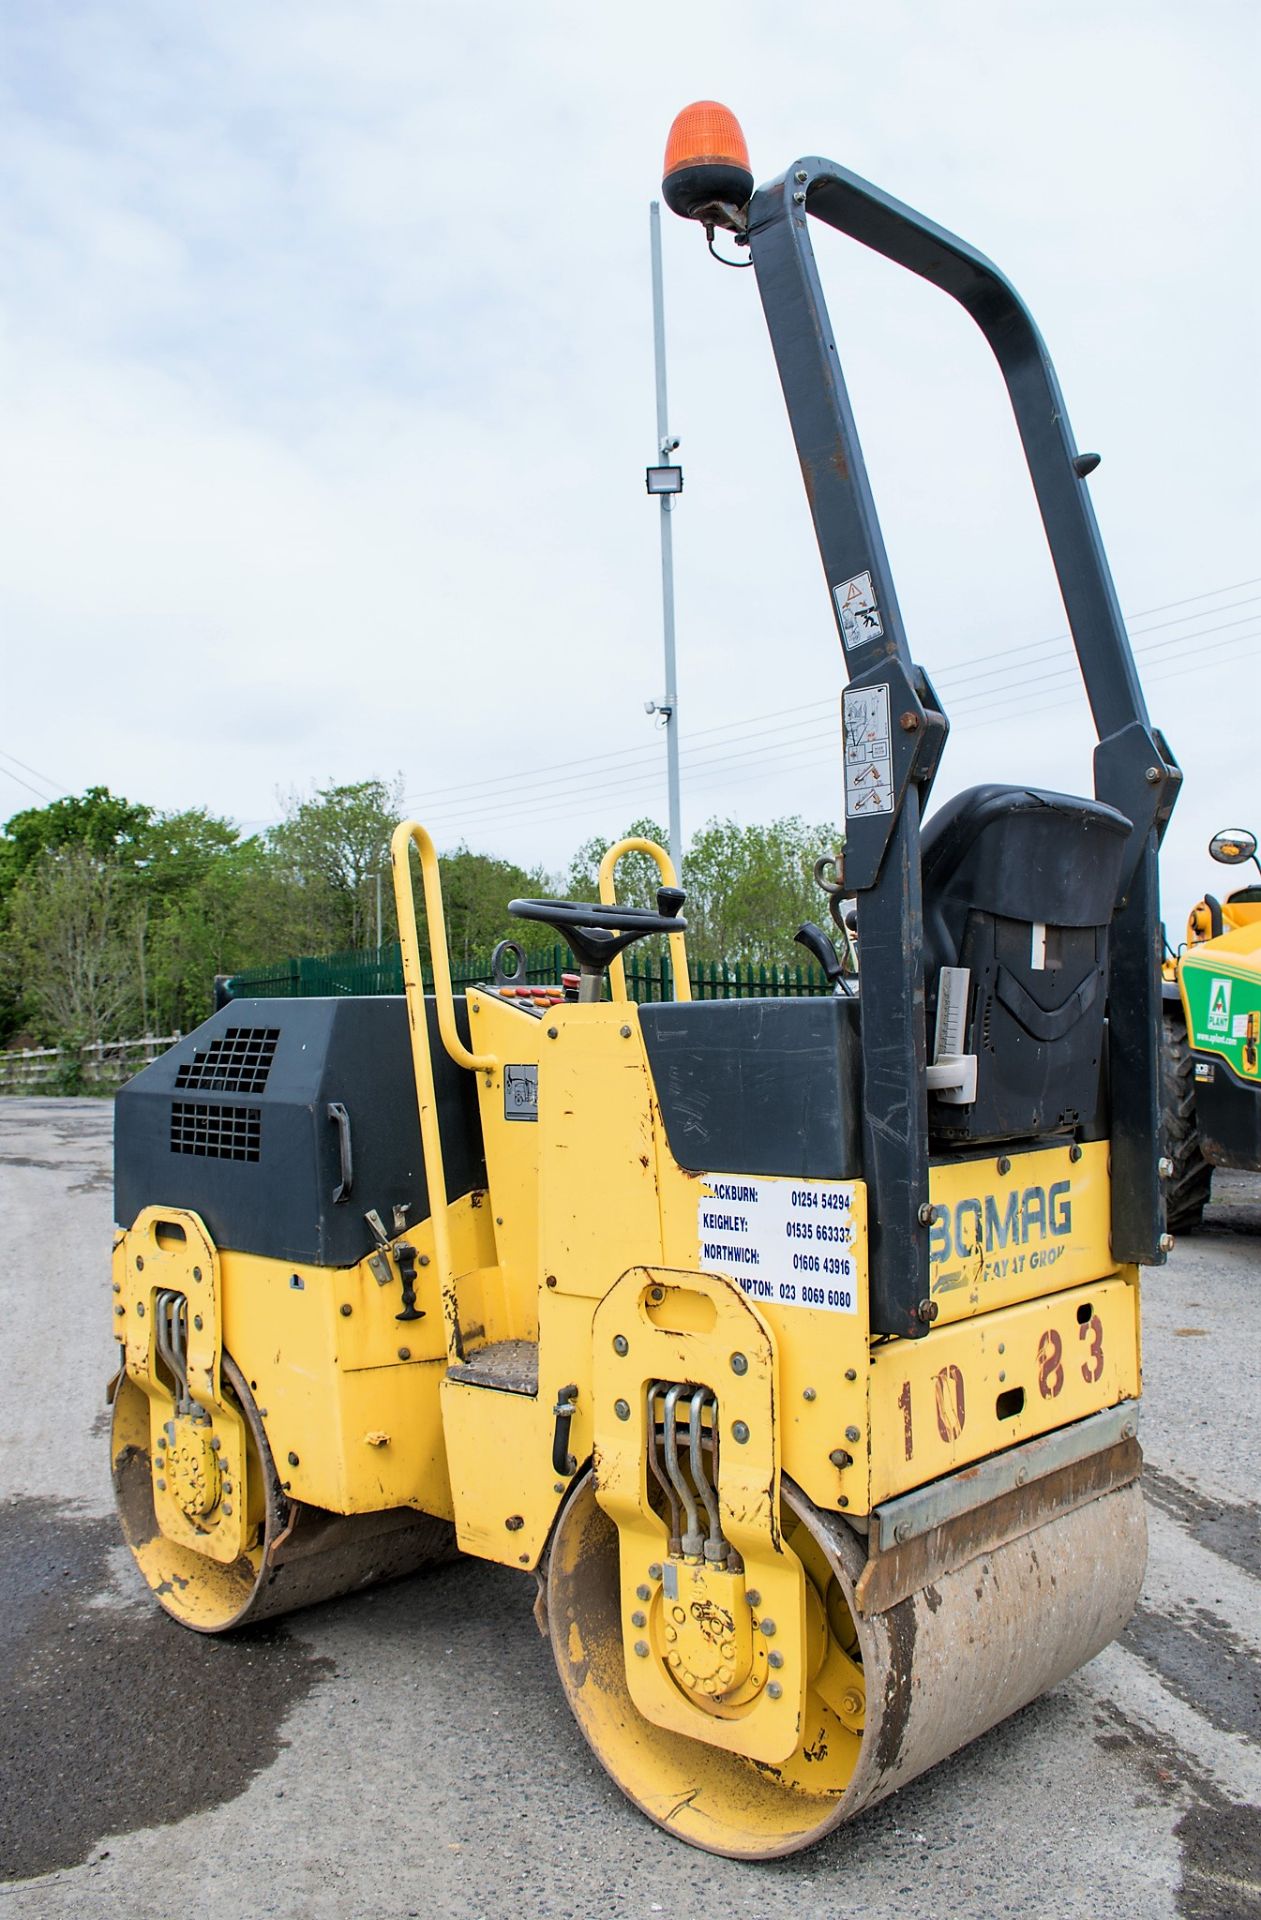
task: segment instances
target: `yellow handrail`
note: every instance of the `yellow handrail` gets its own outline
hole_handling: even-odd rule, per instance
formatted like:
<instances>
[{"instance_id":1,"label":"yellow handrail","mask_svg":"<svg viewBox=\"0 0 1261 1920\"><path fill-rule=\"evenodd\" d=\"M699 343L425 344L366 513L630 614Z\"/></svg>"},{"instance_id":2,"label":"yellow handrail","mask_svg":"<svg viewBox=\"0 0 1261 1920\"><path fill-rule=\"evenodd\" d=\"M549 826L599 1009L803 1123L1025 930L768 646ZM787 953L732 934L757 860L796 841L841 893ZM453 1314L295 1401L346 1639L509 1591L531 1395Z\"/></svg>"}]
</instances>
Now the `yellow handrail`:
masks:
<instances>
[{"instance_id":1,"label":"yellow handrail","mask_svg":"<svg viewBox=\"0 0 1261 1920\"><path fill-rule=\"evenodd\" d=\"M446 1341L450 1356L458 1359L461 1350L456 1306L446 1182L429 1036L409 852L413 841L419 854L433 969L437 1022L445 1050L456 1064L473 1071L492 1071L498 1064L496 1056L471 1053L460 1040L456 1025L437 853L428 830L413 820L398 825L391 838L391 857L422 1148Z\"/></svg>"},{"instance_id":2,"label":"yellow handrail","mask_svg":"<svg viewBox=\"0 0 1261 1920\"><path fill-rule=\"evenodd\" d=\"M642 837L627 837L609 847L602 859L599 871L599 898L603 905L616 905L614 871L619 860L627 853L638 852L652 857L657 864L663 886L676 887L678 883L675 869L669 853L658 844ZM676 1001L690 1001L692 996L687 962L685 934L681 931L669 936L669 942ZM613 1000L625 1001L627 997L623 959L619 954L609 965L610 990Z\"/></svg>"},{"instance_id":3,"label":"yellow handrail","mask_svg":"<svg viewBox=\"0 0 1261 1920\"><path fill-rule=\"evenodd\" d=\"M396 908L402 954L405 991L410 1004L413 995L423 998L423 980L409 854L410 844L415 843L419 855L427 925L429 929L438 1027L445 1049L455 1063L472 1071L493 1071L498 1062L495 1056L473 1054L461 1042L456 1026L438 856L430 834L419 822L405 821L395 828L390 845ZM428 1051L427 1026L424 1047Z\"/></svg>"}]
</instances>

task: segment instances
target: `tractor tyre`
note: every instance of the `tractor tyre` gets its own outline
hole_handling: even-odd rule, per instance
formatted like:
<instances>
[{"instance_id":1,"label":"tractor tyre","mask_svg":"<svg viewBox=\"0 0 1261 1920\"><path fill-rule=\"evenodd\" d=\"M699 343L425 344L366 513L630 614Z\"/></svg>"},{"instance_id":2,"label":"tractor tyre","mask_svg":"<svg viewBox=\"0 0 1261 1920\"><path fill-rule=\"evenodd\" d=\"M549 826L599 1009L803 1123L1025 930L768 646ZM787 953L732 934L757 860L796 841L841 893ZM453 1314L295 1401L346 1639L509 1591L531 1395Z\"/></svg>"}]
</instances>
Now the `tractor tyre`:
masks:
<instances>
[{"instance_id":1,"label":"tractor tyre","mask_svg":"<svg viewBox=\"0 0 1261 1920\"><path fill-rule=\"evenodd\" d=\"M1164 1016L1161 1068L1162 1152L1174 1168L1166 1184L1167 1225L1172 1232L1198 1229L1211 1194L1212 1168L1202 1153L1196 1115L1194 1061L1181 1011Z\"/></svg>"}]
</instances>

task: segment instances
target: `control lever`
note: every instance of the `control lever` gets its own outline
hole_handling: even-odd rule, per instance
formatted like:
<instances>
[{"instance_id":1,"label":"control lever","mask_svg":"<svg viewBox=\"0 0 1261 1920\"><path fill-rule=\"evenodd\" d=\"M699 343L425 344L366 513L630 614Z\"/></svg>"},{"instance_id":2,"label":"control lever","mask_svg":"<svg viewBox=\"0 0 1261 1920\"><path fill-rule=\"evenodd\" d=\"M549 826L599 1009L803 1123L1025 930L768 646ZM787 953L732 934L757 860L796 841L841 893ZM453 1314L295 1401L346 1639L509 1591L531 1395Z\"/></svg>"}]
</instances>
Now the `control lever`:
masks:
<instances>
[{"instance_id":1,"label":"control lever","mask_svg":"<svg viewBox=\"0 0 1261 1920\"><path fill-rule=\"evenodd\" d=\"M663 886L657 890L656 899L658 911L662 916L672 918L677 917L685 901L685 892L677 887Z\"/></svg>"},{"instance_id":2,"label":"control lever","mask_svg":"<svg viewBox=\"0 0 1261 1920\"><path fill-rule=\"evenodd\" d=\"M393 1249L402 1285L403 1310L394 1317L399 1322L413 1322L425 1317L424 1312L416 1308L416 1285L417 1251L410 1243L402 1242Z\"/></svg>"},{"instance_id":3,"label":"control lever","mask_svg":"<svg viewBox=\"0 0 1261 1920\"><path fill-rule=\"evenodd\" d=\"M845 978L843 966L832 941L816 923L806 922L801 925L794 937L814 958L824 973L836 996L852 996L852 987Z\"/></svg>"}]
</instances>

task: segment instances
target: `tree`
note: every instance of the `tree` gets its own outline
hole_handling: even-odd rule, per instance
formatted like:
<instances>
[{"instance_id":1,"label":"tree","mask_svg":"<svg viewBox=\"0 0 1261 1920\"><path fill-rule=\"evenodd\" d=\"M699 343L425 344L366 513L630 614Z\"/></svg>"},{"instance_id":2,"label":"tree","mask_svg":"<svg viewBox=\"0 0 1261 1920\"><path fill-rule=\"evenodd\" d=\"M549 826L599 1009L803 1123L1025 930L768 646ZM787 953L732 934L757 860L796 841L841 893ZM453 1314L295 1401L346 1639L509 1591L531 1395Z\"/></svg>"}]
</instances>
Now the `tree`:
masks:
<instances>
[{"instance_id":1,"label":"tree","mask_svg":"<svg viewBox=\"0 0 1261 1920\"><path fill-rule=\"evenodd\" d=\"M798 816L787 816L763 826L742 826L731 820L711 820L693 838L685 860L689 945L698 956L763 964L794 964L803 957L794 944L795 929L806 919L821 920L823 897L812 876L816 859L833 854L842 841L839 829L826 825L809 826Z\"/></svg>"},{"instance_id":2,"label":"tree","mask_svg":"<svg viewBox=\"0 0 1261 1920\"><path fill-rule=\"evenodd\" d=\"M305 896L287 884L272 855L258 839L228 844L207 860L199 879L155 891L157 898L149 919L148 971L153 1023L160 1031L187 1031L211 1012L214 977L290 951L308 951L302 914L308 904Z\"/></svg>"},{"instance_id":3,"label":"tree","mask_svg":"<svg viewBox=\"0 0 1261 1920\"><path fill-rule=\"evenodd\" d=\"M224 860L230 861L250 842L242 843L237 828L229 821L200 808L171 813L154 813L136 836L135 853L137 868L144 881L147 894L156 905L201 885Z\"/></svg>"},{"instance_id":4,"label":"tree","mask_svg":"<svg viewBox=\"0 0 1261 1920\"><path fill-rule=\"evenodd\" d=\"M657 888L663 883L656 862L648 855L629 853L618 863L614 877L618 903L655 909ZM569 898L577 901L594 902L599 901L599 868L605 852L616 842L596 836L583 843L571 860L568 877ZM632 822L617 839L644 838L666 847L669 835L657 822L645 817Z\"/></svg>"},{"instance_id":5,"label":"tree","mask_svg":"<svg viewBox=\"0 0 1261 1920\"><path fill-rule=\"evenodd\" d=\"M544 951L556 943L555 932L541 924L517 919L508 914L508 902L515 897L548 897L549 879L541 870L528 871L488 854L476 853L463 845L439 857L449 950L455 971L485 959L500 939L511 938L528 951ZM428 938L422 937L422 948L428 953Z\"/></svg>"},{"instance_id":6,"label":"tree","mask_svg":"<svg viewBox=\"0 0 1261 1920\"><path fill-rule=\"evenodd\" d=\"M389 897L389 842L401 808L401 779L389 785L377 778L353 784L318 789L309 800L290 795L286 819L268 835L269 845L293 885L306 891L324 928L324 946L334 950L375 944L376 875L381 874L383 914Z\"/></svg>"},{"instance_id":7,"label":"tree","mask_svg":"<svg viewBox=\"0 0 1261 1920\"><path fill-rule=\"evenodd\" d=\"M129 865L153 816L152 809L111 794L107 788L91 787L80 797L66 796L38 809L27 809L11 817L0 834L0 899L10 893L22 875L30 870L47 851L81 845L99 859L116 856L121 866Z\"/></svg>"},{"instance_id":8,"label":"tree","mask_svg":"<svg viewBox=\"0 0 1261 1920\"><path fill-rule=\"evenodd\" d=\"M813 879L814 861L841 845L839 829L825 825L809 826L798 816L788 816L762 826L711 820L693 836L682 863L688 948L694 959L794 964L803 958L792 937L804 919L825 919L823 897ZM661 876L651 857L628 853L618 864L616 879L618 900L626 904L654 907ZM596 836L577 850L570 865L568 884L571 898L598 900L598 869L609 842ZM666 835L657 823L644 819L634 822L622 837L643 837L664 845ZM655 952L657 941L641 942L640 952Z\"/></svg>"},{"instance_id":9,"label":"tree","mask_svg":"<svg viewBox=\"0 0 1261 1920\"><path fill-rule=\"evenodd\" d=\"M26 1002L44 1039L82 1044L114 1038L138 1012L138 912L125 872L115 854L97 856L85 844L71 844L47 851L21 875L9 900L10 933L22 970Z\"/></svg>"}]
</instances>

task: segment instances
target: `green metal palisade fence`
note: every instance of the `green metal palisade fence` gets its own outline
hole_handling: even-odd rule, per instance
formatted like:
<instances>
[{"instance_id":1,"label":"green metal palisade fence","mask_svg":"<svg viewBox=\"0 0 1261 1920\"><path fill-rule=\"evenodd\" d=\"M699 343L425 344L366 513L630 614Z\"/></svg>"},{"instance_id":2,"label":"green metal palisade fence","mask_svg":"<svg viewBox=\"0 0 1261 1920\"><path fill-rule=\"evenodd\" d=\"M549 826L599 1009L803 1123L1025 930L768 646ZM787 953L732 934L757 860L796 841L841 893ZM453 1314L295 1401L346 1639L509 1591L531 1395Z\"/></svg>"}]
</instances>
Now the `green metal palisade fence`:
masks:
<instances>
[{"instance_id":1,"label":"green metal palisade fence","mask_svg":"<svg viewBox=\"0 0 1261 1920\"><path fill-rule=\"evenodd\" d=\"M351 995L402 994L403 984L400 948L396 941L380 948L318 956L293 957L273 965L236 974L226 982L225 993L230 999ZM755 965L750 962L696 962L690 964L691 990L696 1000L821 995L830 991L821 970L813 965ZM674 999L673 972L668 954L657 957L631 949L624 960L628 997L637 1002ZM574 966L567 947L557 944L552 949L528 953L525 980L530 983L553 983ZM488 959L467 970L451 969L456 993L492 977Z\"/></svg>"}]
</instances>

